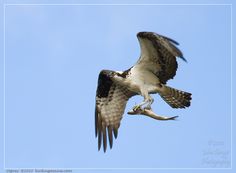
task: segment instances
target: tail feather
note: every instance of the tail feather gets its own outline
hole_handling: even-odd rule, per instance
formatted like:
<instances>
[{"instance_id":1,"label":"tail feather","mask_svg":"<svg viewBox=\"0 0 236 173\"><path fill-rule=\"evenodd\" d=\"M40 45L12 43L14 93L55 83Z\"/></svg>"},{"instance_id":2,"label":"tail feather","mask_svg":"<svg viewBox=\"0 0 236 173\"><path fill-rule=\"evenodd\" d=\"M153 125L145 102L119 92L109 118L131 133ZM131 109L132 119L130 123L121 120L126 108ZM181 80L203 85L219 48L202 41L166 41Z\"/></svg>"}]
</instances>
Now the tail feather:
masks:
<instances>
[{"instance_id":1,"label":"tail feather","mask_svg":"<svg viewBox=\"0 0 236 173\"><path fill-rule=\"evenodd\" d=\"M162 98L173 108L185 108L190 106L191 102L191 95L193 94L179 90L163 85L159 93Z\"/></svg>"}]
</instances>

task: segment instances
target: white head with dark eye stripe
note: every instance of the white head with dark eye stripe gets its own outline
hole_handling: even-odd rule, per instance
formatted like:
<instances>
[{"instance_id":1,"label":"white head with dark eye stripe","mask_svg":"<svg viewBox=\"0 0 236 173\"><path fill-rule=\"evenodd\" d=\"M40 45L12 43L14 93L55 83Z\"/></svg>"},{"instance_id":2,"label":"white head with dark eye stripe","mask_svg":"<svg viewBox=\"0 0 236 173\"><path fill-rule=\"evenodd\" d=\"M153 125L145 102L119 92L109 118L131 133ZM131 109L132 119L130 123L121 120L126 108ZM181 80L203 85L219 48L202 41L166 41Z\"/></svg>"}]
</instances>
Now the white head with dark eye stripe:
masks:
<instances>
[{"instance_id":1,"label":"white head with dark eye stripe","mask_svg":"<svg viewBox=\"0 0 236 173\"><path fill-rule=\"evenodd\" d=\"M112 79L112 81L122 86L126 86L128 81L127 79L130 74L130 69L129 69L125 71L116 71Z\"/></svg>"},{"instance_id":2,"label":"white head with dark eye stripe","mask_svg":"<svg viewBox=\"0 0 236 173\"><path fill-rule=\"evenodd\" d=\"M113 78L116 73L115 71L109 70L102 70L103 74L105 75L111 79Z\"/></svg>"},{"instance_id":3,"label":"white head with dark eye stripe","mask_svg":"<svg viewBox=\"0 0 236 173\"><path fill-rule=\"evenodd\" d=\"M122 72L124 71L117 71L107 70L103 70L103 74L104 74L108 77L112 79L113 78L118 78L119 80L119 78L123 80L125 77L126 79L126 75L127 76L130 69L129 70Z\"/></svg>"}]
</instances>

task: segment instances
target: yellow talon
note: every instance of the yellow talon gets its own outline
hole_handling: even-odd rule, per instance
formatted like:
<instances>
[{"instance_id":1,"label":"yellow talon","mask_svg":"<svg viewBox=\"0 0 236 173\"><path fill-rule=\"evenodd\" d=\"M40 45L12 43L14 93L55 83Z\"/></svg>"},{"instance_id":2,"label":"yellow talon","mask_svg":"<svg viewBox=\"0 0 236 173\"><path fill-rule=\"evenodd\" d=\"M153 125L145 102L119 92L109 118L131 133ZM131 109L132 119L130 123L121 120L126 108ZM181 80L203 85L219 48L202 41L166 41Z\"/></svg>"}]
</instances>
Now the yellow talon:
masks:
<instances>
[{"instance_id":1,"label":"yellow talon","mask_svg":"<svg viewBox=\"0 0 236 173\"><path fill-rule=\"evenodd\" d=\"M134 113L135 112L139 110L141 110L141 106L139 105L135 105L133 108Z\"/></svg>"}]
</instances>

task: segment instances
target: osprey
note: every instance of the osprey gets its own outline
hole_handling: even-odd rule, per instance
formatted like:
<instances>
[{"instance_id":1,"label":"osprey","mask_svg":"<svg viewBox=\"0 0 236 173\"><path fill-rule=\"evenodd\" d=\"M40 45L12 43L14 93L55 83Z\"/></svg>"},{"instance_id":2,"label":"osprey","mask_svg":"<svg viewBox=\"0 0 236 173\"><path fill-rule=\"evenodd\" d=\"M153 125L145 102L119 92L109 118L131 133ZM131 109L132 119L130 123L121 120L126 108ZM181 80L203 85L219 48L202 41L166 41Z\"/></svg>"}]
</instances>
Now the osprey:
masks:
<instances>
[{"instance_id":1,"label":"osprey","mask_svg":"<svg viewBox=\"0 0 236 173\"><path fill-rule=\"evenodd\" d=\"M170 38L151 32L139 32L137 35L140 45L141 51L141 55L136 64L127 70L122 72L118 71L104 70L101 71L98 78L98 85L96 95L95 120L95 133L98 138L98 149L99 151L103 140L103 150L106 151L107 145L107 134L109 140L110 148L112 148L113 142L113 134L116 139L119 131L118 130L128 99L135 95L141 95L145 99L141 103L133 107L133 111L142 109L147 110L151 110L151 106L154 101L150 94L158 93L164 100L168 104L173 108L184 108L190 106L191 97L191 93L186 92L172 88L166 85L167 81L175 76L178 65L176 59L178 57L186 61L181 51L175 46L179 44Z\"/></svg>"}]
</instances>

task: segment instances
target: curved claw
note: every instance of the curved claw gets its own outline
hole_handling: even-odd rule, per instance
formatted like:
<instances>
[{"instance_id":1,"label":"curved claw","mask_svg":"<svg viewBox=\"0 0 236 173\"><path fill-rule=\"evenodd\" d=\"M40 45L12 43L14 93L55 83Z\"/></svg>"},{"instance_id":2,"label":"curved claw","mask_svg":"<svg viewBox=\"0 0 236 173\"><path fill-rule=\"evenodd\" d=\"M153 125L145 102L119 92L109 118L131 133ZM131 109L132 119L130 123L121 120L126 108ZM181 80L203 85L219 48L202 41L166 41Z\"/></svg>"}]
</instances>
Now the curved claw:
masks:
<instances>
[{"instance_id":1,"label":"curved claw","mask_svg":"<svg viewBox=\"0 0 236 173\"><path fill-rule=\"evenodd\" d=\"M141 109L141 105L136 105L132 108L134 112L136 112Z\"/></svg>"}]
</instances>

